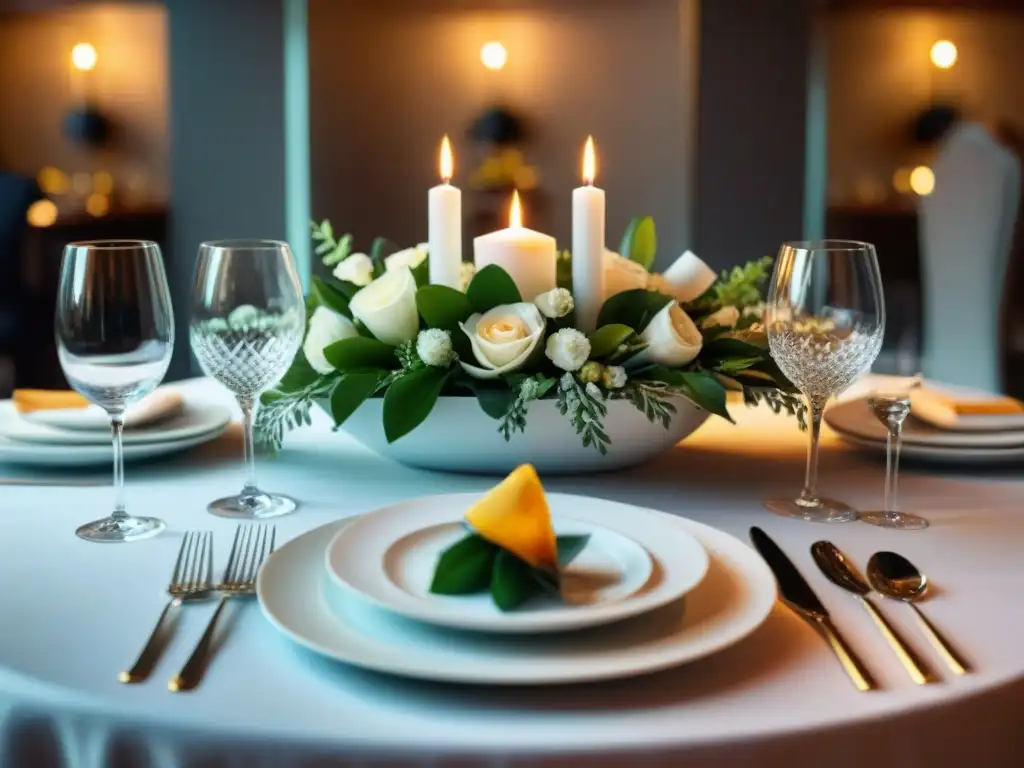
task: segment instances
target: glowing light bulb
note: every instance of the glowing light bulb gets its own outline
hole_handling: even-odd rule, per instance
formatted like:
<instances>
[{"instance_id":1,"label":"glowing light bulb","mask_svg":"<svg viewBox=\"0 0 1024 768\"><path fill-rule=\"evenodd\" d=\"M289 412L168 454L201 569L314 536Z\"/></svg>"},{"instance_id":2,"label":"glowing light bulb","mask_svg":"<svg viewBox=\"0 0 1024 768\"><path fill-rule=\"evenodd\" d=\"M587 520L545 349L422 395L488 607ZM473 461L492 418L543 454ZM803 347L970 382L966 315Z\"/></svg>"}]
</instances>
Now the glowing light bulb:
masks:
<instances>
[{"instance_id":1,"label":"glowing light bulb","mask_svg":"<svg viewBox=\"0 0 1024 768\"><path fill-rule=\"evenodd\" d=\"M909 180L911 189L920 196L925 196L929 195L933 192L935 185L935 179L933 171L928 166L918 166L911 171Z\"/></svg>"},{"instance_id":2,"label":"glowing light bulb","mask_svg":"<svg viewBox=\"0 0 1024 768\"><path fill-rule=\"evenodd\" d=\"M75 68L81 71L90 71L95 68L98 56L95 47L88 43L77 43L73 48L71 53L72 63Z\"/></svg>"},{"instance_id":3,"label":"glowing light bulb","mask_svg":"<svg viewBox=\"0 0 1024 768\"><path fill-rule=\"evenodd\" d=\"M484 43L481 49L480 55L481 61L485 68L494 71L502 69L505 65L507 61L507 51L501 43L496 41Z\"/></svg>"},{"instance_id":4,"label":"glowing light bulb","mask_svg":"<svg viewBox=\"0 0 1024 768\"><path fill-rule=\"evenodd\" d=\"M933 44L930 53L930 57L933 64L940 69L949 69L956 63L958 56L958 51L956 45L952 42L948 40L939 40Z\"/></svg>"}]
</instances>

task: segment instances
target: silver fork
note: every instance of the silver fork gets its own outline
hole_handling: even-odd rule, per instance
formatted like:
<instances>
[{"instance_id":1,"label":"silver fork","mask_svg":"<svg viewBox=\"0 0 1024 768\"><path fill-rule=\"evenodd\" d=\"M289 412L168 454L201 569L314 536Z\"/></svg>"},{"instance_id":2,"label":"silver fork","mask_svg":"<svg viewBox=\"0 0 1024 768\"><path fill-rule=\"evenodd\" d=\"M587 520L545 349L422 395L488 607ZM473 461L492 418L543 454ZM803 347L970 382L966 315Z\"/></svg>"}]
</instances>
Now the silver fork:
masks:
<instances>
[{"instance_id":1,"label":"silver fork","mask_svg":"<svg viewBox=\"0 0 1024 768\"><path fill-rule=\"evenodd\" d=\"M217 588L222 597L202 636L180 672L169 681L168 688L173 692L189 691L197 687L202 679L211 649L216 626L225 606L230 599L237 597L253 597L255 593L255 581L260 567L264 561L274 550L276 537L276 527L263 525L239 525L236 531L223 581Z\"/></svg>"},{"instance_id":2,"label":"silver fork","mask_svg":"<svg viewBox=\"0 0 1024 768\"><path fill-rule=\"evenodd\" d=\"M171 598L164 607L152 632L138 658L130 669L120 673L119 680L123 683L137 683L146 680L152 671L159 657L163 645L159 640L161 627L172 609L178 609L182 603L207 599L212 595L212 532L189 531L185 533L174 567L167 591Z\"/></svg>"}]
</instances>

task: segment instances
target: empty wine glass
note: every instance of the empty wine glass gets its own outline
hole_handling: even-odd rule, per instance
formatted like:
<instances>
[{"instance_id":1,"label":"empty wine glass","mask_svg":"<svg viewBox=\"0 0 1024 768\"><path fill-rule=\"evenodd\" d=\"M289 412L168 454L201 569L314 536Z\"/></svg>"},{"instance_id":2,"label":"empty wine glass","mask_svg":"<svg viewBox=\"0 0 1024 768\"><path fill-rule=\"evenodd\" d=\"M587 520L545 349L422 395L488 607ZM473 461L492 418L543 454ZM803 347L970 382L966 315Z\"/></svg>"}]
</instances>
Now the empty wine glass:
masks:
<instances>
[{"instance_id":1,"label":"empty wine glass","mask_svg":"<svg viewBox=\"0 0 1024 768\"><path fill-rule=\"evenodd\" d=\"M56 308L55 333L60 364L71 387L109 414L112 428L115 497L114 509L110 516L77 528L77 536L95 542L124 542L156 535L166 526L161 519L131 516L125 510L122 434L125 407L150 393L165 376L172 353L174 337L173 312L160 250L155 243L144 241L119 240L70 243L64 250Z\"/></svg>"},{"instance_id":2,"label":"empty wine glass","mask_svg":"<svg viewBox=\"0 0 1024 768\"><path fill-rule=\"evenodd\" d=\"M767 500L764 505L774 513L814 522L851 522L858 514L843 502L819 496L816 490L820 425L824 407L829 398L847 387L872 365L881 347L886 319L880 274L874 247L867 243L837 240L785 243L781 248L773 272L766 310L767 332L771 353L781 370L808 399L810 442L803 491L794 499Z\"/></svg>"},{"instance_id":3,"label":"empty wine glass","mask_svg":"<svg viewBox=\"0 0 1024 768\"><path fill-rule=\"evenodd\" d=\"M190 331L192 349L203 371L234 393L243 413L245 458L247 479L239 495L214 500L207 506L211 513L226 517L257 519L279 516L294 511L298 505L290 497L262 492L256 484L253 436L253 422L260 395L279 381L290 365L302 341L305 327L305 306L290 247L284 242L264 240L227 240L203 243L200 248L193 291Z\"/></svg>"},{"instance_id":4,"label":"empty wine glass","mask_svg":"<svg viewBox=\"0 0 1024 768\"><path fill-rule=\"evenodd\" d=\"M920 530L928 527L928 521L918 516L898 511L898 479L902 426L911 409L911 390L921 385L922 379L919 375L914 377L886 377L885 386L869 394L868 404L873 414L887 429L887 452L884 511L861 512L860 519L876 526L899 530Z\"/></svg>"}]
</instances>

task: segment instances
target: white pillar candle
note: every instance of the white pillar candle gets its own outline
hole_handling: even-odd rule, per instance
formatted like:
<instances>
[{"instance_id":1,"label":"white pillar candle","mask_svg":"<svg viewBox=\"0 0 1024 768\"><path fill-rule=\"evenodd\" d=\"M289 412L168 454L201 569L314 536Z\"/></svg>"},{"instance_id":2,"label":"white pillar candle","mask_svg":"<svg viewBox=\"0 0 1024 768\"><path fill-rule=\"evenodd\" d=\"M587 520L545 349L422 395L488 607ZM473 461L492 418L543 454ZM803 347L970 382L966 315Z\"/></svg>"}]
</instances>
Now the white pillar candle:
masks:
<instances>
[{"instance_id":1,"label":"white pillar candle","mask_svg":"<svg viewBox=\"0 0 1024 768\"><path fill-rule=\"evenodd\" d=\"M537 295L556 288L557 251L555 238L523 227L519 200L517 191L513 197L510 215L510 227L474 238L474 256L477 272L492 264L500 266L511 276L519 291L523 301L532 301Z\"/></svg>"},{"instance_id":2,"label":"white pillar candle","mask_svg":"<svg viewBox=\"0 0 1024 768\"><path fill-rule=\"evenodd\" d=\"M605 223L605 192L593 185L596 168L594 148L592 137L588 137L584 150L583 165L584 186L574 189L572 199L572 260L573 292L576 314L576 327L587 334L596 329L598 316L605 294L604 277Z\"/></svg>"},{"instance_id":3,"label":"white pillar candle","mask_svg":"<svg viewBox=\"0 0 1024 768\"><path fill-rule=\"evenodd\" d=\"M429 282L461 290L462 239L461 191L450 183L453 173L453 159L449 140L446 135L441 143L440 164L441 184L430 189L428 195Z\"/></svg>"}]
</instances>

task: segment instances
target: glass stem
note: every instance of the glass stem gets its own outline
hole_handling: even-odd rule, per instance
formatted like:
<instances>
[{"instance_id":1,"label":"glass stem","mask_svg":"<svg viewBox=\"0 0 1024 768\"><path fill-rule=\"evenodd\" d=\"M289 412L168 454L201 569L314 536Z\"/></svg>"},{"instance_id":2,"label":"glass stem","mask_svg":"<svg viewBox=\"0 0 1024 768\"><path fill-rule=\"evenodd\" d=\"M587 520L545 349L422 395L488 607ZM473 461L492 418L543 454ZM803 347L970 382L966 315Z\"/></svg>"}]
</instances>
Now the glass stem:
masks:
<instances>
[{"instance_id":1,"label":"glass stem","mask_svg":"<svg viewBox=\"0 0 1024 768\"><path fill-rule=\"evenodd\" d=\"M824 405L824 401L808 396L809 416L809 444L804 486L796 502L799 506L812 507L819 506L821 502L816 493L816 487L818 471L818 446L820 434L820 428Z\"/></svg>"},{"instance_id":2,"label":"glass stem","mask_svg":"<svg viewBox=\"0 0 1024 768\"><path fill-rule=\"evenodd\" d=\"M240 495L243 499L254 497L259 494L256 479L255 452L254 447L254 417L256 404L254 398L246 396L239 396L238 401L243 414L243 426L244 454L246 469L246 480Z\"/></svg>"},{"instance_id":3,"label":"glass stem","mask_svg":"<svg viewBox=\"0 0 1024 768\"><path fill-rule=\"evenodd\" d=\"M118 412L110 414L113 449L113 483L115 491L115 502L111 518L120 521L128 518L125 505L124 480L123 433L123 413Z\"/></svg>"},{"instance_id":4,"label":"glass stem","mask_svg":"<svg viewBox=\"0 0 1024 768\"><path fill-rule=\"evenodd\" d=\"M895 520L899 518L898 495L898 478L901 443L901 435L902 423L890 424L887 442L887 471L886 486L885 515L888 519Z\"/></svg>"}]
</instances>

